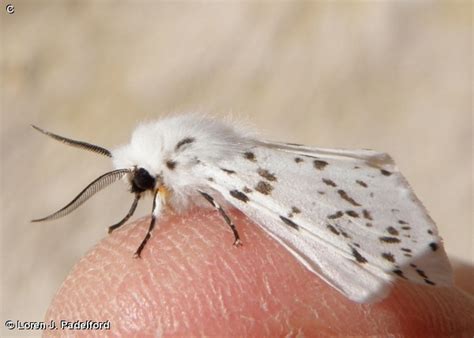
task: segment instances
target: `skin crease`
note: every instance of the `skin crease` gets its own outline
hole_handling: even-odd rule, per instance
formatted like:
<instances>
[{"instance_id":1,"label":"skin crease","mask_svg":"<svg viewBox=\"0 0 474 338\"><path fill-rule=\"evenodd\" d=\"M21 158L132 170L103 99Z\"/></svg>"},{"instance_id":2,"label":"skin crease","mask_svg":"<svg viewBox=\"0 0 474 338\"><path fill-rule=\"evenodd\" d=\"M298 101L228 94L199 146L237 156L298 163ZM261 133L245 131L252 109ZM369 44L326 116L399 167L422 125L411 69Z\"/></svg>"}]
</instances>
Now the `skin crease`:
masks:
<instances>
[{"instance_id":1,"label":"skin crease","mask_svg":"<svg viewBox=\"0 0 474 338\"><path fill-rule=\"evenodd\" d=\"M48 320L111 320L111 331L69 331L78 336L102 335L123 336L241 336L250 337L298 335L310 336L385 335L393 334L405 336L472 336L474 332L474 301L459 290L416 285L402 281L398 282L389 296L379 303L362 305L352 302L303 267L283 248L237 210L227 210L239 229L243 247L232 247L233 236L218 213L212 210L198 209L180 216L170 212L161 217L150 240L142 253L142 259L134 259L133 255L148 227L149 218L144 218L122 227L106 237L77 263L54 298L46 315ZM45 331L44 336L57 336L61 331Z\"/></svg>"}]
</instances>

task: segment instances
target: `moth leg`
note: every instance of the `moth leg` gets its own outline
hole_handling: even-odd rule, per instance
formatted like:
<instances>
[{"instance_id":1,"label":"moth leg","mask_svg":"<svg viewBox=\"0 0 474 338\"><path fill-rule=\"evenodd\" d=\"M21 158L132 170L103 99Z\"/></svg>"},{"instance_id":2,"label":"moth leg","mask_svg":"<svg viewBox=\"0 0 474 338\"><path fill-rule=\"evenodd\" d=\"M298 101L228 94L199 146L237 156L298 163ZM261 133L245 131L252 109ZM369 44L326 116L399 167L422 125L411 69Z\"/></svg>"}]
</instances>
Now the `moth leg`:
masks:
<instances>
[{"instance_id":1,"label":"moth leg","mask_svg":"<svg viewBox=\"0 0 474 338\"><path fill-rule=\"evenodd\" d=\"M227 224L228 224L232 231L234 236L234 241L233 245L238 246L242 245L239 234L235 225L228 215L226 213L222 207L215 201L213 197L206 193L201 191L198 192L217 210L224 219Z\"/></svg>"},{"instance_id":2,"label":"moth leg","mask_svg":"<svg viewBox=\"0 0 474 338\"><path fill-rule=\"evenodd\" d=\"M151 236L151 233L155 226L156 219L161 210L161 206L162 206L161 202L157 204L157 199L160 198L159 194L159 190L157 190L154 195L153 201L152 214L151 221L147 232L145 237L142 241L135 253L133 258L141 258L141 253L148 241Z\"/></svg>"},{"instance_id":3,"label":"moth leg","mask_svg":"<svg viewBox=\"0 0 474 338\"><path fill-rule=\"evenodd\" d=\"M109 234L113 232L116 229L123 225L134 213L137 207L140 196L139 194L136 194L133 202L130 209L126 215L122 220L115 224L111 226L109 226L108 231Z\"/></svg>"}]
</instances>

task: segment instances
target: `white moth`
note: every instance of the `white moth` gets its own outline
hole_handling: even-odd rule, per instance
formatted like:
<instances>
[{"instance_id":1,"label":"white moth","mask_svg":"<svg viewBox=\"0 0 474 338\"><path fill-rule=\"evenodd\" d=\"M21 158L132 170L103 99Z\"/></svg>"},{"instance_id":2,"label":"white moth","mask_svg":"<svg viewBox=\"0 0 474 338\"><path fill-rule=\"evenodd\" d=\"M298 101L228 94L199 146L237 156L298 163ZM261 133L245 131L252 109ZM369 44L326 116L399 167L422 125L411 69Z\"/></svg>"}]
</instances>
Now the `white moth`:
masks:
<instances>
[{"instance_id":1,"label":"white moth","mask_svg":"<svg viewBox=\"0 0 474 338\"><path fill-rule=\"evenodd\" d=\"M262 141L250 135L247 131L232 124L197 115L182 115L140 125L134 132L130 143L111 151L88 143L71 140L34 127L48 136L65 143L111 157L116 169L101 176L86 187L72 202L52 215L35 221L56 219L70 213L98 191L121 178L127 178L135 197L132 206L124 219L109 228L110 232L122 225L132 216L140 198L149 191L153 196L152 217L148 232L135 254L139 257L165 205L179 211L206 200L218 210L234 233L234 244L241 244L237 228L219 203L234 206L243 212L292 254L303 265L352 300L361 303L377 301L386 296L394 279L399 278L427 285L452 286L452 272L435 225L388 154L367 150L341 150L314 148L298 145Z\"/></svg>"}]
</instances>

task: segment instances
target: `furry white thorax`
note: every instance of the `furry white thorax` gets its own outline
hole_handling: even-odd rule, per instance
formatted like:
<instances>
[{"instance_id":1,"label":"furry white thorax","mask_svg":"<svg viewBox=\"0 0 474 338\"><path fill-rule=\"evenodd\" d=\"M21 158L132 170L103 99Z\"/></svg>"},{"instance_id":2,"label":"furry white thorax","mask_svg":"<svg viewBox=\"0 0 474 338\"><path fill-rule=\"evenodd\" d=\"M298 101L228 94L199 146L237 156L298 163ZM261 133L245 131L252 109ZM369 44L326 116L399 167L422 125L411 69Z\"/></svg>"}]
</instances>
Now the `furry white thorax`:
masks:
<instances>
[{"instance_id":1,"label":"furry white thorax","mask_svg":"<svg viewBox=\"0 0 474 338\"><path fill-rule=\"evenodd\" d=\"M181 210L187 207L190 203L190 198L198 192L196 188L203 184L202 179L192 174L193 167L197 165L216 165L219 161L228 160L242 153L252 141L251 134L247 131L233 123L193 114L168 117L157 121L140 124L133 133L129 144L122 146L112 151L114 168L144 168L152 177L160 177L163 183L172 193L169 201L173 208ZM193 140L178 147L179 143L186 139ZM170 168L170 162L174 163L174 168Z\"/></svg>"}]
</instances>

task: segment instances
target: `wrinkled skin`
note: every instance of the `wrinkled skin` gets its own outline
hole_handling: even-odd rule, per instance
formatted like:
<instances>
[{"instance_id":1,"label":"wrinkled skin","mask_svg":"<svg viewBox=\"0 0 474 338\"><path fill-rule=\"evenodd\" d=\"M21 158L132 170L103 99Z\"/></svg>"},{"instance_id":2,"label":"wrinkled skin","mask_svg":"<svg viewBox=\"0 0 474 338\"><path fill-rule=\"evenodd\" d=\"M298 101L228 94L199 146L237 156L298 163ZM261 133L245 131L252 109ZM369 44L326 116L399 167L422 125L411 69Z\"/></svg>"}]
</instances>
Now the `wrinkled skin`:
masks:
<instances>
[{"instance_id":1,"label":"wrinkled skin","mask_svg":"<svg viewBox=\"0 0 474 338\"><path fill-rule=\"evenodd\" d=\"M46 320L111 320L111 331L72 331L76 335L153 336L239 336L251 337L296 335L313 336L381 335L396 334L404 336L430 336L461 335L472 336L474 332L474 300L459 290L415 285L399 281L389 296L380 303L360 305L347 299L301 265L284 249L238 211L229 211L241 234L243 247L232 247L233 236L218 214L211 210L198 210L182 216L171 214L162 217L140 259L134 259L133 254L145 233L150 218L145 218L117 230L102 241L78 262L54 298L46 316ZM59 330L46 332L45 336L61 334Z\"/></svg>"}]
</instances>

